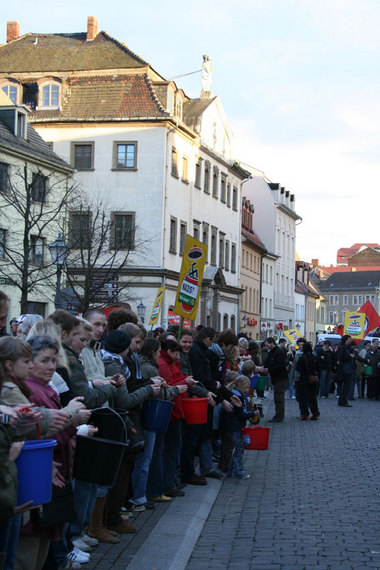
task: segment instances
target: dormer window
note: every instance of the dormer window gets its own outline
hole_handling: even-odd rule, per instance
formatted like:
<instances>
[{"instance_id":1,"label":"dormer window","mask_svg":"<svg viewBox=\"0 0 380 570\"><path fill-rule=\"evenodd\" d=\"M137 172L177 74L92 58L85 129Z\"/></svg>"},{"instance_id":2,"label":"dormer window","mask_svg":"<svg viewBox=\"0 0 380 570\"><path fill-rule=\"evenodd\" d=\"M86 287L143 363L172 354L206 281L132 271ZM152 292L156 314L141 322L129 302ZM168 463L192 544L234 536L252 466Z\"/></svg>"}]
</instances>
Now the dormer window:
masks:
<instances>
[{"instance_id":1,"label":"dormer window","mask_svg":"<svg viewBox=\"0 0 380 570\"><path fill-rule=\"evenodd\" d=\"M60 82L50 79L50 80L45 78L39 81L38 80L39 88L38 106L37 110L46 109L59 109L61 101L61 86Z\"/></svg>"},{"instance_id":2,"label":"dormer window","mask_svg":"<svg viewBox=\"0 0 380 570\"><path fill-rule=\"evenodd\" d=\"M17 105L20 99L19 95L20 87L19 83L15 81L11 80L3 80L0 85L3 91L8 97L14 105Z\"/></svg>"},{"instance_id":3,"label":"dormer window","mask_svg":"<svg viewBox=\"0 0 380 570\"><path fill-rule=\"evenodd\" d=\"M174 91L172 87L170 86L168 87L167 96L167 111L172 115L174 111Z\"/></svg>"},{"instance_id":4,"label":"dormer window","mask_svg":"<svg viewBox=\"0 0 380 570\"><path fill-rule=\"evenodd\" d=\"M59 101L59 89L58 85L53 84L49 84L42 88L42 107L58 107Z\"/></svg>"},{"instance_id":5,"label":"dormer window","mask_svg":"<svg viewBox=\"0 0 380 570\"><path fill-rule=\"evenodd\" d=\"M176 99L176 106L175 113L176 117L180 120L182 120L182 98L180 94L177 94Z\"/></svg>"}]
</instances>

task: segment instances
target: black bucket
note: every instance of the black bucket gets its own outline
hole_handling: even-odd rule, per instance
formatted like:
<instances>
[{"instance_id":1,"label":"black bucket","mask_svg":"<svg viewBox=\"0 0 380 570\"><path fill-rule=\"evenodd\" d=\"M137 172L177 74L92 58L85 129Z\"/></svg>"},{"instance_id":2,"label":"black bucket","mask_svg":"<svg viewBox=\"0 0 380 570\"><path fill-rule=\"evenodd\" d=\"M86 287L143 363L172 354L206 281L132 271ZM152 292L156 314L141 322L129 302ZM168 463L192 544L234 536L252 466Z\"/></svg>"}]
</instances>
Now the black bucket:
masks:
<instances>
[{"instance_id":1,"label":"black bucket","mask_svg":"<svg viewBox=\"0 0 380 570\"><path fill-rule=\"evenodd\" d=\"M76 446L74 459L73 476L76 479L101 485L114 486L124 453L127 447L126 443L104 439L97 437L77 436L76 441Z\"/></svg>"},{"instance_id":2,"label":"black bucket","mask_svg":"<svg viewBox=\"0 0 380 570\"><path fill-rule=\"evenodd\" d=\"M102 439L125 443L127 440L127 431L125 421L125 416L127 415L127 411L123 410L117 410L107 407L100 407L102 408L97 408L92 411L90 423L98 428L98 432L94 437Z\"/></svg>"}]
</instances>

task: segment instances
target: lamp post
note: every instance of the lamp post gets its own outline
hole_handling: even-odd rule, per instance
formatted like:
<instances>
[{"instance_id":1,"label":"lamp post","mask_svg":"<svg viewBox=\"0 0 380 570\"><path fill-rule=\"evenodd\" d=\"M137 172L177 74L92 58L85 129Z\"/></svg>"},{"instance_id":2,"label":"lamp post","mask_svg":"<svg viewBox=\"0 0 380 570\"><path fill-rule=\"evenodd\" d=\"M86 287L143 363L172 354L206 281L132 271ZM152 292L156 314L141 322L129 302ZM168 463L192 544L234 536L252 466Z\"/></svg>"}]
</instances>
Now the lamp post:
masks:
<instances>
[{"instance_id":1,"label":"lamp post","mask_svg":"<svg viewBox=\"0 0 380 570\"><path fill-rule=\"evenodd\" d=\"M53 264L57 266L57 278L56 287L55 304L55 308L58 309L62 308L61 289L61 281L62 269L66 262L68 254L68 247L62 237L61 233L59 233L57 239L53 243L48 246L49 248Z\"/></svg>"},{"instance_id":2,"label":"lamp post","mask_svg":"<svg viewBox=\"0 0 380 570\"><path fill-rule=\"evenodd\" d=\"M140 319L143 324L146 310L146 306L140 300L140 304L137 307L137 314Z\"/></svg>"}]
</instances>

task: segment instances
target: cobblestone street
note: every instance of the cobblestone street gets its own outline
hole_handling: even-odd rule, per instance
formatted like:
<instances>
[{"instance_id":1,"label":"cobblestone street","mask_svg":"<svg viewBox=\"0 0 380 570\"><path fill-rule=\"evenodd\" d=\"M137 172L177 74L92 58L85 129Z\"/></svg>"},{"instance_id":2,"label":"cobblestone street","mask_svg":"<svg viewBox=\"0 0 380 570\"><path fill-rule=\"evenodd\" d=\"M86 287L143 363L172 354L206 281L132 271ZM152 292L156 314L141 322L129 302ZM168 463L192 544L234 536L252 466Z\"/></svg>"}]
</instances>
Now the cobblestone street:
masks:
<instances>
[{"instance_id":1,"label":"cobblestone street","mask_svg":"<svg viewBox=\"0 0 380 570\"><path fill-rule=\"evenodd\" d=\"M110 547L103 544L95 550L86 568L148 569L197 570L208 568L272 570L316 569L320 570L380 568L380 455L379 402L355 400L351 409L338 407L335 396L320 402L321 420L316 422L301 422L297 419L298 405L295 400L286 399L286 418L284 424L272 424L269 451L246 451L246 471L253 476L250 480L236 482L227 478L221 483L210 479L207 487L187 487L185 497L140 514L134 519L139 531L133 536L124 536L120 545ZM267 400L264 405L265 415L263 427L273 414L273 401Z\"/></svg>"}]
</instances>

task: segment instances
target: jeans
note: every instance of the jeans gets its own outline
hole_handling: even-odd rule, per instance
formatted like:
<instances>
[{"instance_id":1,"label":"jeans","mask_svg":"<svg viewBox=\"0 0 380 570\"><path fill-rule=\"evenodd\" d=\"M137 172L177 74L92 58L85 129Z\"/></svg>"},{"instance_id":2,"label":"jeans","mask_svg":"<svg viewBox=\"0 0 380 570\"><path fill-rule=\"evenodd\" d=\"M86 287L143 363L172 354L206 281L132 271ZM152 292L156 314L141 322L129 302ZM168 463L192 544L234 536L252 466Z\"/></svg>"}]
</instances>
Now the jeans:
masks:
<instances>
[{"instance_id":1,"label":"jeans","mask_svg":"<svg viewBox=\"0 0 380 570\"><path fill-rule=\"evenodd\" d=\"M294 385L290 379L289 377L288 384L289 397L292 398L295 396L295 389Z\"/></svg>"},{"instance_id":2,"label":"jeans","mask_svg":"<svg viewBox=\"0 0 380 570\"><path fill-rule=\"evenodd\" d=\"M199 463L200 475L204 475L209 473L213 471L212 445L212 439L208 439L206 440L200 440L198 449L199 457Z\"/></svg>"},{"instance_id":3,"label":"jeans","mask_svg":"<svg viewBox=\"0 0 380 570\"><path fill-rule=\"evenodd\" d=\"M332 377L332 371L328 370L321 370L320 373L320 390L319 395L327 398L329 395Z\"/></svg>"},{"instance_id":4,"label":"jeans","mask_svg":"<svg viewBox=\"0 0 380 570\"><path fill-rule=\"evenodd\" d=\"M241 430L230 433L234 447L234 451L230 463L228 470L227 475L233 478L237 478L245 474L243 464L244 451L244 447L243 436Z\"/></svg>"},{"instance_id":5,"label":"jeans","mask_svg":"<svg viewBox=\"0 0 380 570\"><path fill-rule=\"evenodd\" d=\"M146 496L146 489L150 465L154 448L156 436L156 432L144 430L144 434L146 442L144 448L144 450L139 456L135 463L131 478L131 482L133 494L132 502L138 505L144 504L147 501Z\"/></svg>"},{"instance_id":6,"label":"jeans","mask_svg":"<svg viewBox=\"0 0 380 570\"><path fill-rule=\"evenodd\" d=\"M3 570L11 570L13 569L19 537L19 533L22 519L21 515L14 515L8 519L8 521L0 526L0 553L5 551L5 558ZM0 561L0 567L1 565L1 559Z\"/></svg>"},{"instance_id":7,"label":"jeans","mask_svg":"<svg viewBox=\"0 0 380 570\"><path fill-rule=\"evenodd\" d=\"M352 374L350 381L348 397L349 401L350 400L354 399L354 395L356 382L356 372L355 370Z\"/></svg>"},{"instance_id":8,"label":"jeans","mask_svg":"<svg viewBox=\"0 0 380 570\"><path fill-rule=\"evenodd\" d=\"M68 536L79 536L82 532L84 528L90 521L95 504L97 496L98 485L96 484L79 480L74 480L73 484L74 492L74 501L76 514L77 516L75 521L69 524L68 532Z\"/></svg>"},{"instance_id":9,"label":"jeans","mask_svg":"<svg viewBox=\"0 0 380 570\"><path fill-rule=\"evenodd\" d=\"M181 447L182 437L182 429L181 420L169 422L169 427L165 434L164 453L163 457L164 469L163 483L164 489L171 489L176 487L176 475L178 464L178 460Z\"/></svg>"}]
</instances>

